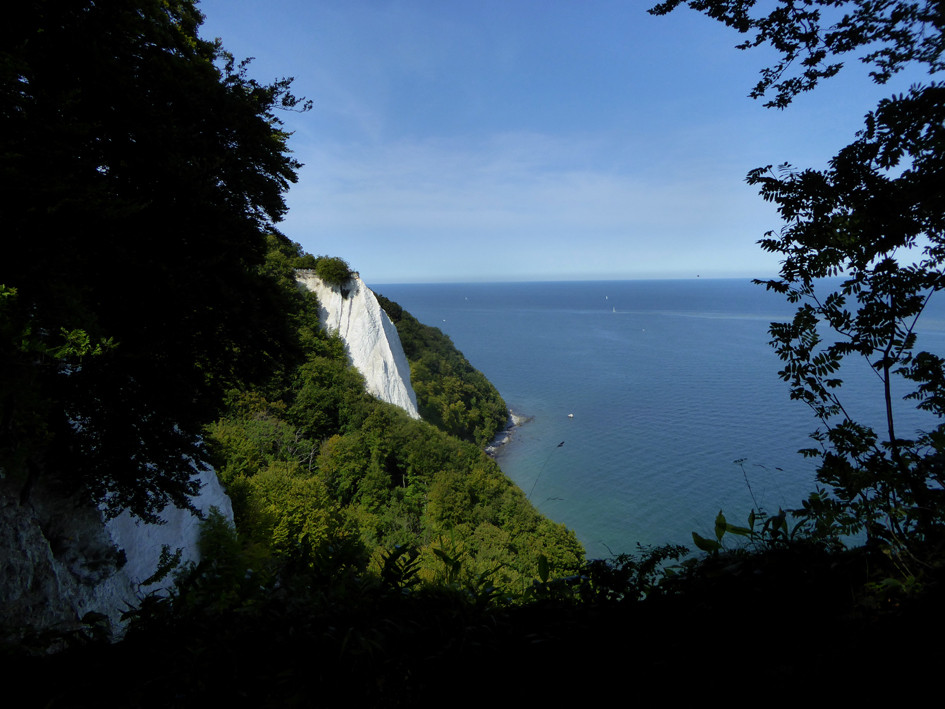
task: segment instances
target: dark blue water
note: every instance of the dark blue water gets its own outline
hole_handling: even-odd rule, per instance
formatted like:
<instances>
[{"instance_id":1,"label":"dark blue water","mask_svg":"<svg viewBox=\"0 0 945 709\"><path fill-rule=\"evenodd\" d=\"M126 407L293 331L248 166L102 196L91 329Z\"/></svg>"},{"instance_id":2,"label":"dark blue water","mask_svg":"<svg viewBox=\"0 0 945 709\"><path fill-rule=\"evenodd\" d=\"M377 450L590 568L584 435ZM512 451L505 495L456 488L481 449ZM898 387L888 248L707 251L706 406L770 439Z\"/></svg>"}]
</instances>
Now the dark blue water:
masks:
<instances>
[{"instance_id":1,"label":"dark blue water","mask_svg":"<svg viewBox=\"0 0 945 709\"><path fill-rule=\"evenodd\" d=\"M666 281L381 285L371 287L400 304L421 321L444 330L475 367L485 373L515 412L532 417L498 453L498 462L543 513L575 530L592 558L635 549L635 544L690 543L692 530L711 537L715 515L723 508L731 522L744 523L750 510L759 506L770 512L795 506L813 486L814 463L796 452L813 444L807 436L817 425L807 406L789 399L788 385L776 376L781 363L767 343L769 322L789 319L794 309L780 297L746 281L698 279ZM862 366L848 375L847 397L855 419L882 421L882 396L878 381ZM945 319L928 315L920 332L919 347L945 354Z\"/></svg>"}]
</instances>

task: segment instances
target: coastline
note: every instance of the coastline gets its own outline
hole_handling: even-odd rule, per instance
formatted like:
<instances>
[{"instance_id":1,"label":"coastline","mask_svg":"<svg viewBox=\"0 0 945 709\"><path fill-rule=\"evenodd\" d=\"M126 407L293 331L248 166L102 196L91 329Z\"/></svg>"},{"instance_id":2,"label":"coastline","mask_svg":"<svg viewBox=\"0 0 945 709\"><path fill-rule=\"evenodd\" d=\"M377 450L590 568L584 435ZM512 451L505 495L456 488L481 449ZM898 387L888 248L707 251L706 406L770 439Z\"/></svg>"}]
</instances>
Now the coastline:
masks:
<instances>
[{"instance_id":1,"label":"coastline","mask_svg":"<svg viewBox=\"0 0 945 709\"><path fill-rule=\"evenodd\" d=\"M515 430L525 424L531 421L534 417L515 413L511 408L508 411L508 420L505 428L498 432L492 441L485 447L485 451L490 457L495 458L499 448L509 443L512 439Z\"/></svg>"}]
</instances>

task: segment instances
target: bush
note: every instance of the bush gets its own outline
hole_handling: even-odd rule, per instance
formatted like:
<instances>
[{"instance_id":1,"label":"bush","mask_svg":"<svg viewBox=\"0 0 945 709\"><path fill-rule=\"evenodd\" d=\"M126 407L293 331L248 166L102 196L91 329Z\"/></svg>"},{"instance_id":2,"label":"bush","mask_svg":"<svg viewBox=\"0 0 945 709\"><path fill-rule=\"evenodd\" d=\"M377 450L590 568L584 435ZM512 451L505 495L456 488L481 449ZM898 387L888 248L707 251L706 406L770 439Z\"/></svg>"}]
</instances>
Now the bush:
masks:
<instances>
[{"instance_id":1,"label":"bush","mask_svg":"<svg viewBox=\"0 0 945 709\"><path fill-rule=\"evenodd\" d=\"M315 264L315 271L319 278L325 283L330 286L340 286L347 282L351 277L353 273L345 260L337 257L319 257Z\"/></svg>"}]
</instances>

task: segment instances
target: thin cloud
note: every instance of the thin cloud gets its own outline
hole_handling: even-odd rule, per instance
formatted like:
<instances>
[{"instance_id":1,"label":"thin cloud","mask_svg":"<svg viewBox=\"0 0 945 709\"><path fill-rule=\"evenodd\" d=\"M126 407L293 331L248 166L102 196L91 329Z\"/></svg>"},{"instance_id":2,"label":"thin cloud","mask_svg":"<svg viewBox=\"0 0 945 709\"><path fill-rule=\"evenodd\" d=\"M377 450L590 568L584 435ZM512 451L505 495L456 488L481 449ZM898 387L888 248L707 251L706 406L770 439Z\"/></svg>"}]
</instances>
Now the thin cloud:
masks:
<instances>
[{"instance_id":1,"label":"thin cloud","mask_svg":"<svg viewBox=\"0 0 945 709\"><path fill-rule=\"evenodd\" d=\"M346 254L360 242L375 242L368 264L382 263L387 274L411 262L439 260L441 266L455 265L458 246L466 263L483 262L469 251L500 252L517 260L521 272L544 261L543 251L558 251L557 261L567 258L575 272L589 272L604 264L612 275L640 270L641 255L652 260L674 242L669 259L657 259L660 267L692 272L699 264L687 263L687 253L696 257L708 236L718 240L736 224L760 218L774 219L748 186L693 173L688 180L665 179L642 163L635 174L595 169L596 154L604 148L595 141L569 141L533 134L505 135L473 145L437 140L363 148L336 146L311 156L319 174L291 192L291 211L283 230L312 251ZM754 225L747 245L751 251L765 229Z\"/></svg>"}]
</instances>

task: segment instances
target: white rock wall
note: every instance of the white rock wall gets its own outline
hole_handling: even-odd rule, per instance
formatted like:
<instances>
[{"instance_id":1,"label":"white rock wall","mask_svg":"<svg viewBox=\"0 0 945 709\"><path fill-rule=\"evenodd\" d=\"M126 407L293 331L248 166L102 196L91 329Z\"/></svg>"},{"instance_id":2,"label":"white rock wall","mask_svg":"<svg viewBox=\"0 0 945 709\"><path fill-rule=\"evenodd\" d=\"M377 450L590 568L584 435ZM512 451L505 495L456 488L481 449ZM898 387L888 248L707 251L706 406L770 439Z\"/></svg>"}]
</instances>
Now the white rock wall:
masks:
<instances>
[{"instance_id":1,"label":"white rock wall","mask_svg":"<svg viewBox=\"0 0 945 709\"><path fill-rule=\"evenodd\" d=\"M18 487L0 478L0 626L14 633L19 629L66 631L80 626L80 621L89 611L107 616L117 638L123 633L122 613L137 605L144 593L164 592L174 579L169 577L149 586L142 585L157 569L163 545L172 553L181 548L181 562L198 561L199 519L189 511L168 507L161 514L164 524L147 524L125 513L105 523L98 509L38 484L24 497ZM195 507L205 513L215 506L232 522L232 505L212 468L197 471L202 485L200 494L193 499Z\"/></svg>"},{"instance_id":2,"label":"white rock wall","mask_svg":"<svg viewBox=\"0 0 945 709\"><path fill-rule=\"evenodd\" d=\"M382 400L400 407L415 419L419 419L415 394L410 383L410 370L395 326L380 306L374 294L356 274L343 287L331 287L321 281L312 269L301 269L295 272L298 282L316 294L319 301L319 315L323 327L338 334L346 346L350 361L365 378L367 391Z\"/></svg>"},{"instance_id":3,"label":"white rock wall","mask_svg":"<svg viewBox=\"0 0 945 709\"><path fill-rule=\"evenodd\" d=\"M135 587L145 594L165 587L173 580L168 578L151 585L141 585L143 581L155 574L164 545L173 554L177 549L181 550L181 563L199 561L198 545L201 520L189 510L168 506L160 515L165 524L158 525L145 523L126 512L107 522L106 527L112 541L118 549L124 550L127 561L121 571ZM225 492L214 470L207 467L198 470L198 476L201 486L200 493L191 500L194 506L205 514L215 507L231 524L234 518L231 501Z\"/></svg>"},{"instance_id":4,"label":"white rock wall","mask_svg":"<svg viewBox=\"0 0 945 709\"><path fill-rule=\"evenodd\" d=\"M199 519L187 510L167 508L162 515L165 524L148 525L126 513L103 524L100 511L37 486L24 500L18 489L0 476L0 627L67 630L76 626L88 611L106 615L119 635L122 631L120 617L146 593L165 590L173 580L169 577L147 587L142 582L156 572L163 546L172 553L181 548L183 562L198 561ZM322 326L338 333L347 348L351 362L365 377L368 393L404 409L412 418L419 418L415 395L410 383L409 367L396 329L371 291L356 274L343 289L327 287L312 271L298 271L298 281L318 295ZM205 513L215 506L232 522L232 505L212 469L197 470L203 488L193 504Z\"/></svg>"}]
</instances>

